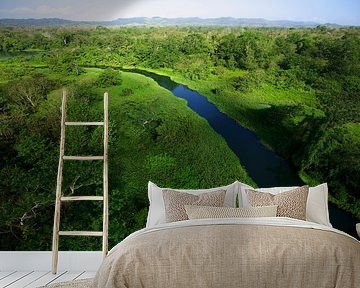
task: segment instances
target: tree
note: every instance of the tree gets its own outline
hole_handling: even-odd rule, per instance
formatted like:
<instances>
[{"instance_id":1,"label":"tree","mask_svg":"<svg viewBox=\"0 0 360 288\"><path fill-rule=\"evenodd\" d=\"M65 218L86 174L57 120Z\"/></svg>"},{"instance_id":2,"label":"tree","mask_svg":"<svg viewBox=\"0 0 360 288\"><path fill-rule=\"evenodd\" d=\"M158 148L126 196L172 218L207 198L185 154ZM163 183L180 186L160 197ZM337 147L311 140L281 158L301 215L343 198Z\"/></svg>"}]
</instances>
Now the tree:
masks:
<instances>
[{"instance_id":1,"label":"tree","mask_svg":"<svg viewBox=\"0 0 360 288\"><path fill-rule=\"evenodd\" d=\"M345 197L348 202L353 201L351 197L359 199L360 193L360 178L357 176L360 175L360 125L356 123L350 123L343 125L334 127L323 132L321 138L309 148L309 157L303 163L302 170L316 177L320 181L330 181L329 184L333 195L338 198ZM357 216L360 217L360 212L358 209ZM343 194L346 189L348 193Z\"/></svg>"},{"instance_id":2,"label":"tree","mask_svg":"<svg viewBox=\"0 0 360 288\"><path fill-rule=\"evenodd\" d=\"M201 54L209 54L211 51L211 46L207 39L206 38L203 33L196 33L192 34L186 35L181 45L181 49L186 55Z\"/></svg>"},{"instance_id":3,"label":"tree","mask_svg":"<svg viewBox=\"0 0 360 288\"><path fill-rule=\"evenodd\" d=\"M79 58L81 54L82 50L68 50L62 49L64 50L55 50L50 53L47 57L46 59L50 69L56 72L63 74L69 74L80 75L83 71L79 64Z\"/></svg>"},{"instance_id":4,"label":"tree","mask_svg":"<svg viewBox=\"0 0 360 288\"><path fill-rule=\"evenodd\" d=\"M206 57L198 55L192 55L185 58L180 62L176 65L175 69L180 72L187 77L192 80L200 80L205 79L210 75L212 64L210 57Z\"/></svg>"},{"instance_id":5,"label":"tree","mask_svg":"<svg viewBox=\"0 0 360 288\"><path fill-rule=\"evenodd\" d=\"M6 89L7 101L10 108L13 111L14 117L16 113L22 113L34 112L38 109L40 104L47 98L47 93L55 87L55 82L48 79L45 75L38 73L34 73L31 77L13 81L8 84Z\"/></svg>"},{"instance_id":6,"label":"tree","mask_svg":"<svg viewBox=\"0 0 360 288\"><path fill-rule=\"evenodd\" d=\"M105 88L110 86L114 86L121 85L122 81L121 74L119 71L109 68L107 68L100 74L96 82L97 87L101 87Z\"/></svg>"}]
</instances>

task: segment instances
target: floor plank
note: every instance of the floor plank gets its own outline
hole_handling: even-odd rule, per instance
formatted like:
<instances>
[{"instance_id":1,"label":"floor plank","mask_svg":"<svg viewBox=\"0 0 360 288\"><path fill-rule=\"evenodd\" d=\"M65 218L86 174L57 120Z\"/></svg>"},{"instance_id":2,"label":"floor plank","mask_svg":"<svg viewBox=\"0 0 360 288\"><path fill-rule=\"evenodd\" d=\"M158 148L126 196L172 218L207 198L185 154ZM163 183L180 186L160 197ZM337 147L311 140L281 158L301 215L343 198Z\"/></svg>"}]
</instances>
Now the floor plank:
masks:
<instances>
[{"instance_id":1,"label":"floor plank","mask_svg":"<svg viewBox=\"0 0 360 288\"><path fill-rule=\"evenodd\" d=\"M55 275L48 271L6 271L0 271L0 288L36 288L50 284L75 280L94 278L96 273L95 271L62 271Z\"/></svg>"},{"instance_id":2,"label":"floor plank","mask_svg":"<svg viewBox=\"0 0 360 288\"><path fill-rule=\"evenodd\" d=\"M80 275L84 273L84 271L68 271L59 277L55 279L49 284L52 284L62 282L71 281L75 279L80 276Z\"/></svg>"},{"instance_id":3,"label":"floor plank","mask_svg":"<svg viewBox=\"0 0 360 288\"><path fill-rule=\"evenodd\" d=\"M35 271L31 273L22 278L10 285L5 288L21 288L31 284L32 283L48 273L50 273L47 271Z\"/></svg>"},{"instance_id":4,"label":"floor plank","mask_svg":"<svg viewBox=\"0 0 360 288\"><path fill-rule=\"evenodd\" d=\"M6 277L16 272L17 271L8 271L6 272L0 272L0 280L1 280Z\"/></svg>"},{"instance_id":5,"label":"floor plank","mask_svg":"<svg viewBox=\"0 0 360 288\"><path fill-rule=\"evenodd\" d=\"M11 284L30 274L33 272L29 271L31 272L27 271L29 272L16 272L11 274L4 278L0 280L0 287L3 288L7 287Z\"/></svg>"},{"instance_id":6,"label":"floor plank","mask_svg":"<svg viewBox=\"0 0 360 288\"><path fill-rule=\"evenodd\" d=\"M53 281L65 273L67 272L65 271L61 271L63 272L58 272L57 274L53 274L50 272L46 274L42 277L38 279L30 284L24 287L29 288L36 288L40 286L44 286Z\"/></svg>"},{"instance_id":7,"label":"floor plank","mask_svg":"<svg viewBox=\"0 0 360 288\"><path fill-rule=\"evenodd\" d=\"M76 280L83 279L94 278L96 274L96 272L94 271L86 271L80 275L78 275L80 276L76 278Z\"/></svg>"}]
</instances>

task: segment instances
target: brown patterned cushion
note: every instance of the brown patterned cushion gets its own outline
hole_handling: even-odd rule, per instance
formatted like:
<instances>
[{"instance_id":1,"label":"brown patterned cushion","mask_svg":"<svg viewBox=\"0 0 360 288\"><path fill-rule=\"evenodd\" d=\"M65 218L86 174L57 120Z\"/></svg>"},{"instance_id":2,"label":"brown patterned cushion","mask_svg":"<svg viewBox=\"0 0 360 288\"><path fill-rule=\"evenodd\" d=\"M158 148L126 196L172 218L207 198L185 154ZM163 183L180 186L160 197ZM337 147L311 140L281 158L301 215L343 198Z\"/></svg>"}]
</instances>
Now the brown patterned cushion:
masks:
<instances>
[{"instance_id":1,"label":"brown patterned cushion","mask_svg":"<svg viewBox=\"0 0 360 288\"><path fill-rule=\"evenodd\" d=\"M306 207L308 194L309 190L309 186L303 186L296 189L274 195L270 193L259 192L252 190L247 189L245 192L247 196L249 204L252 206L263 206L278 205L277 216L284 217L288 217L302 220L306 220Z\"/></svg>"},{"instance_id":2,"label":"brown patterned cushion","mask_svg":"<svg viewBox=\"0 0 360 288\"><path fill-rule=\"evenodd\" d=\"M239 218L262 217L275 217L277 213L277 205L271 206L254 207L244 208L221 207L199 206L189 205L185 205L185 209L189 219L193 219L216 218Z\"/></svg>"},{"instance_id":3,"label":"brown patterned cushion","mask_svg":"<svg viewBox=\"0 0 360 288\"><path fill-rule=\"evenodd\" d=\"M195 195L187 193L170 190L163 190L163 197L165 206L165 210L166 222L172 222L185 220L189 219L187 215L185 210L184 205L212 206L218 206L216 207L224 206L224 203L226 191L225 190L221 190L213 192L204 193L199 195Z\"/></svg>"}]
</instances>

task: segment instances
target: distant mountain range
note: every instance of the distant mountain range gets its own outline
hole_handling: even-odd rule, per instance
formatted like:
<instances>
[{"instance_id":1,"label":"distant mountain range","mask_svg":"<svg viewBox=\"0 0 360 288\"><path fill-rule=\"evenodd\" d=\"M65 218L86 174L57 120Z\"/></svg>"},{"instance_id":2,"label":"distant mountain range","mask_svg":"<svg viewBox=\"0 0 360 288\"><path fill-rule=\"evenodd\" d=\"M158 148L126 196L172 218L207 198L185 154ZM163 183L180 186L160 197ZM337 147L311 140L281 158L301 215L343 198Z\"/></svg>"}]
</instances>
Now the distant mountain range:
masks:
<instances>
[{"instance_id":1,"label":"distant mountain range","mask_svg":"<svg viewBox=\"0 0 360 288\"><path fill-rule=\"evenodd\" d=\"M76 26L87 25L96 26L100 25L105 26L219 26L242 27L289 27L287 28L295 27L316 27L321 23L300 21L280 20L268 20L260 18L234 18L230 17L214 18L209 18L205 19L196 17L186 18L168 18L154 17L150 18L144 17L135 17L133 18L121 18L110 21L77 21L54 18L32 19L0 19L0 26ZM320 24L335 27L342 25L333 24Z\"/></svg>"}]
</instances>

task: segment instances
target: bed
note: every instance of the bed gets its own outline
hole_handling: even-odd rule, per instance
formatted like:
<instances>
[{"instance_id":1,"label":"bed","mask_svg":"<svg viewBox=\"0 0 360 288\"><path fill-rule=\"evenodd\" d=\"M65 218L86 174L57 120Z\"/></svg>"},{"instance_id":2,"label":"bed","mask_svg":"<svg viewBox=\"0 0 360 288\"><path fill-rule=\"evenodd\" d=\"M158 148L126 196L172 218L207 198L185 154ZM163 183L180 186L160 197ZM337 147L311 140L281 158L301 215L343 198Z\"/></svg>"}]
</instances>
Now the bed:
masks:
<instances>
[{"instance_id":1,"label":"bed","mask_svg":"<svg viewBox=\"0 0 360 288\"><path fill-rule=\"evenodd\" d=\"M325 197L318 188L312 190L314 195L308 194L306 201L307 210L306 219L301 220L282 216L271 217L236 217L188 219L171 222L166 221L166 199L159 196L166 190L149 184L149 194L150 206L147 227L130 235L112 249L96 274L92 287L124 288L129 287L256 287L340 287L360 287L360 242L345 233L331 227L330 223L317 223L309 220L309 212L315 212L314 216L318 222L328 221L328 212L318 213L327 203L315 199L315 192L318 199ZM227 186L204 190L187 190L185 191L196 196L216 191L220 188L226 192L223 208L208 208L217 213L221 210L236 211L234 207L238 201L243 210L249 213L246 207L252 199L244 194L248 187L238 182ZM287 189L283 188L277 190L270 190L271 194L283 196ZM261 193L265 194L267 190L256 189ZM197 205L185 205L187 209ZM315 202L316 206L310 207L311 202Z\"/></svg>"}]
</instances>

